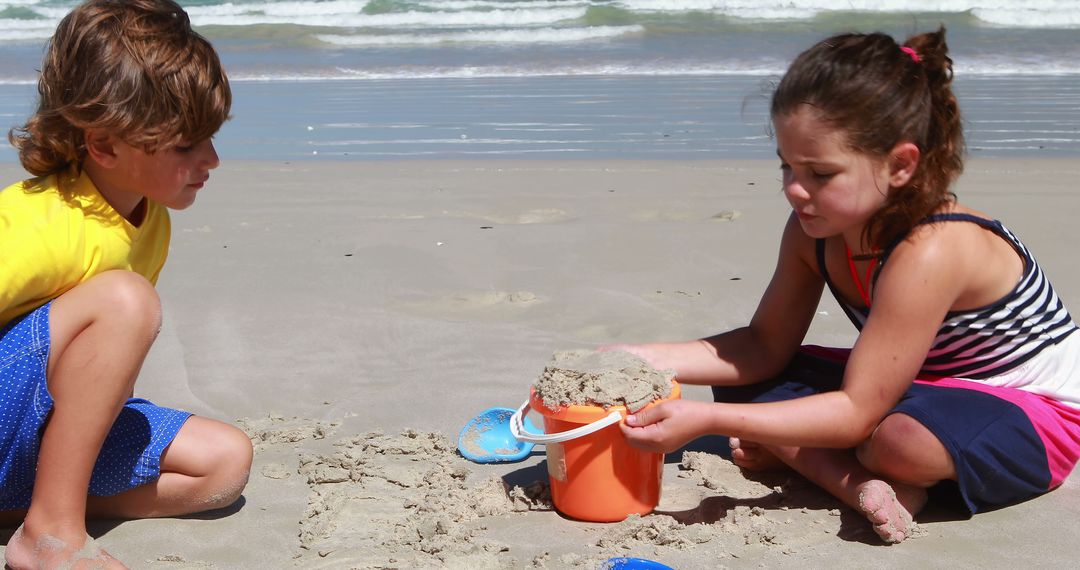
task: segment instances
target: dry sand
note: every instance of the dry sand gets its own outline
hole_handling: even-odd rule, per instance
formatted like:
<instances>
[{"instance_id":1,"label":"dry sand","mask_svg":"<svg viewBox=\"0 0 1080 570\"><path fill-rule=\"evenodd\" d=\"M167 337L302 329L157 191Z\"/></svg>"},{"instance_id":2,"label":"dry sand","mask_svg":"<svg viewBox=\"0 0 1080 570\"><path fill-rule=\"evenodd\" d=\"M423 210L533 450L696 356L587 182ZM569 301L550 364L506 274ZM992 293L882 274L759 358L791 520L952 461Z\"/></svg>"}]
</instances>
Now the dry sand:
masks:
<instances>
[{"instance_id":1,"label":"dry sand","mask_svg":"<svg viewBox=\"0 0 1080 570\"><path fill-rule=\"evenodd\" d=\"M920 535L898 546L882 546L862 518L793 475L746 478L722 456L726 441L709 437L666 457L662 501L655 514L611 524L575 522L550 510L542 446L522 463L478 466L456 455L452 438L471 416L491 406L517 407L555 349L698 337L747 322L773 268L780 229L787 214L774 162L452 161L448 162L225 162L190 211L175 213L171 256L159 283L165 314L164 327L136 386L139 396L241 424L256 442L255 468L241 504L221 512L179 519L96 522L90 531L112 554L139 568L597 568L608 556L642 556L679 568L932 567L1071 567L1080 533L1078 476L1045 497L964 520L946 509L932 508L920 518ZM1033 249L1069 307L1080 312L1080 277L1071 232L1080 197L1073 187L1080 165L1068 160L979 160L971 162L957 190L963 201L1003 218ZM821 344L850 345L854 331L832 301L825 301L807 340ZM0 165L0 180L23 177L16 165ZM708 390L688 385L682 397L708 400Z\"/></svg>"}]
</instances>

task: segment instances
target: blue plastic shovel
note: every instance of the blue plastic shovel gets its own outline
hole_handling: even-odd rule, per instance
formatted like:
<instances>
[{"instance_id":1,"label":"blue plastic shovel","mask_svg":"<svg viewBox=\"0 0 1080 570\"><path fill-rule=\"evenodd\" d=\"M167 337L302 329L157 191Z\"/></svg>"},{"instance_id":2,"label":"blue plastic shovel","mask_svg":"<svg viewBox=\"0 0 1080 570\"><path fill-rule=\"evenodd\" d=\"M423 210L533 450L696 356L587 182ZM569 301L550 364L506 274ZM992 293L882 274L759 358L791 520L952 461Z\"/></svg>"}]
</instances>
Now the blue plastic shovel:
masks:
<instances>
[{"instance_id":1,"label":"blue plastic shovel","mask_svg":"<svg viewBox=\"0 0 1080 570\"><path fill-rule=\"evenodd\" d=\"M675 570L670 567L655 561L639 558L621 557L609 558L602 567L602 570Z\"/></svg>"},{"instance_id":2,"label":"blue plastic shovel","mask_svg":"<svg viewBox=\"0 0 1080 570\"><path fill-rule=\"evenodd\" d=\"M514 462L524 460L532 451L535 444L518 440L511 434L510 421L516 410L508 408L496 407L485 410L469 421L460 432L457 446L459 453L465 458L478 463ZM539 431L528 417L523 420L531 431Z\"/></svg>"}]
</instances>

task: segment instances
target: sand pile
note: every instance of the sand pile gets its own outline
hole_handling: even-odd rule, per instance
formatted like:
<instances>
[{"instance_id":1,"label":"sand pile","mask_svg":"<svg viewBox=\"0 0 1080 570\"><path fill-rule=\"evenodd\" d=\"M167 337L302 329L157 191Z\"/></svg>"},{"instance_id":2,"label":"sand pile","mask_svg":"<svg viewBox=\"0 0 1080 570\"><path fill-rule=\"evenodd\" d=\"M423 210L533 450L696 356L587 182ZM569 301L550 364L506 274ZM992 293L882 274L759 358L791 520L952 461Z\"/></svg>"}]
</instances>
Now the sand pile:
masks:
<instances>
[{"instance_id":1,"label":"sand pile","mask_svg":"<svg viewBox=\"0 0 1080 570\"><path fill-rule=\"evenodd\" d=\"M306 478L311 490L307 510L300 524L300 558L305 560L303 567L347 565L354 567L437 567L451 563L481 568L510 567L505 546L484 539L485 518L551 508L546 485L539 483L523 487L507 485L500 477L490 477L471 484L469 466L456 455L453 443L441 433L408 430L394 437L375 431L336 441L337 451L331 454L307 454L300 457L299 473Z\"/></svg>"},{"instance_id":2,"label":"sand pile","mask_svg":"<svg viewBox=\"0 0 1080 570\"><path fill-rule=\"evenodd\" d=\"M535 383L534 388L546 407L553 409L570 405L596 405L604 407L623 406L633 412L656 400L668 397L672 390L673 370L659 371L637 356L624 351L596 351L580 350L556 351L551 360Z\"/></svg>"},{"instance_id":3,"label":"sand pile","mask_svg":"<svg viewBox=\"0 0 1080 570\"><path fill-rule=\"evenodd\" d=\"M501 570L549 568L595 570L612 556L639 556L690 569L705 559L724 567L738 559L779 562L841 531L840 504L790 472L749 479L729 461L709 453L683 451L680 463L669 465L659 507L649 516L631 516L618 523L589 523L566 519L553 510L544 464L512 468L474 464L457 455L452 439L441 433L408 429L395 434L373 431L355 434L331 443L329 436L340 427L338 423L271 414L267 417L240 421L257 445L260 479L271 493L306 487L306 506L299 508L293 566L302 568L425 569ZM845 533L876 544L875 538L861 517L853 517L854 532ZM176 561L185 567L198 567L202 562L188 558ZM176 563L155 559L154 566Z\"/></svg>"},{"instance_id":4,"label":"sand pile","mask_svg":"<svg viewBox=\"0 0 1080 570\"><path fill-rule=\"evenodd\" d=\"M280 414L272 413L263 417L255 418L242 418L237 420L238 427L244 431L251 439L255 451L259 451L269 446L277 444L294 444L311 439L323 439L330 435L340 426L340 422L332 422L320 421L295 417L287 417Z\"/></svg>"}]
</instances>

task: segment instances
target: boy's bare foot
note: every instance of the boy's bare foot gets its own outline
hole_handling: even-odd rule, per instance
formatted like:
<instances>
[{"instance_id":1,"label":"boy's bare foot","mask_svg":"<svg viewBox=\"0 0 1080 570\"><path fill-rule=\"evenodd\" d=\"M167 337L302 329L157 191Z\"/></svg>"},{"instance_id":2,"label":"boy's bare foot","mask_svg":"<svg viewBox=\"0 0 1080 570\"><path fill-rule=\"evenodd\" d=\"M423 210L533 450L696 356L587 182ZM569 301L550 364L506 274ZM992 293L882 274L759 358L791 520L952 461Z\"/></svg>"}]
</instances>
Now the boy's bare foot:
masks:
<instances>
[{"instance_id":1,"label":"boy's bare foot","mask_svg":"<svg viewBox=\"0 0 1080 570\"><path fill-rule=\"evenodd\" d=\"M778 457L757 443L740 439L735 437L729 437L729 445L732 451L732 458L734 463L741 468L753 471L779 471L789 468Z\"/></svg>"},{"instance_id":2,"label":"boy's bare foot","mask_svg":"<svg viewBox=\"0 0 1080 570\"><path fill-rule=\"evenodd\" d=\"M21 525L10 539L5 550L5 560L7 567L13 570L36 569L52 570L57 569L86 570L93 569L126 570L127 567L100 548L91 537L85 535L85 542L79 547L70 546L67 542L47 534L33 540L25 533Z\"/></svg>"},{"instance_id":3,"label":"boy's bare foot","mask_svg":"<svg viewBox=\"0 0 1080 570\"><path fill-rule=\"evenodd\" d=\"M916 525L910 513L901 503L892 487L884 481L878 480L871 480L861 485L859 491L859 508L872 524L875 531L886 543L893 544L901 542L912 535L916 529Z\"/></svg>"}]
</instances>

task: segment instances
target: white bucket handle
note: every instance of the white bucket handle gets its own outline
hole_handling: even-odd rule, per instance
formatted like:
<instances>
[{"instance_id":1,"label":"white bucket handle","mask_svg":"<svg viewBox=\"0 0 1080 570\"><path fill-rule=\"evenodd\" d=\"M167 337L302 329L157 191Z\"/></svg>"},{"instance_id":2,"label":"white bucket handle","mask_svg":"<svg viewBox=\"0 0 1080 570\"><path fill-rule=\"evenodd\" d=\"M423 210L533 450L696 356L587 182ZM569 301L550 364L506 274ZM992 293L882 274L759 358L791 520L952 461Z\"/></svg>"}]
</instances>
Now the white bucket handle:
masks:
<instances>
[{"instance_id":1,"label":"white bucket handle","mask_svg":"<svg viewBox=\"0 0 1080 570\"><path fill-rule=\"evenodd\" d=\"M552 434L535 434L527 431L523 424L523 419L529 408L529 401L525 401L510 418L510 427L511 433L516 440L539 444L558 443L564 442L591 434L617 423L621 420L622 414L616 410L611 411L606 417L586 425L566 431Z\"/></svg>"}]
</instances>

